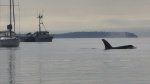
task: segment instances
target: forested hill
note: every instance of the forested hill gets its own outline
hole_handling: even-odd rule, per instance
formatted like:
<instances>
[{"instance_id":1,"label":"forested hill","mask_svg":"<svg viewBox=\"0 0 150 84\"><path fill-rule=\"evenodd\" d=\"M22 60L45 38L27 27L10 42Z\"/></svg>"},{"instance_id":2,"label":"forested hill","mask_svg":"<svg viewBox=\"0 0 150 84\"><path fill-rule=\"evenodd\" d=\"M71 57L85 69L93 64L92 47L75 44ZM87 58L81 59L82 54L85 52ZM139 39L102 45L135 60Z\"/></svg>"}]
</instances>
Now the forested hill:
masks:
<instances>
[{"instance_id":1,"label":"forested hill","mask_svg":"<svg viewBox=\"0 0 150 84\"><path fill-rule=\"evenodd\" d=\"M58 34L54 34L54 38L137 38L138 36L133 33L127 32L69 32L71 33Z\"/></svg>"}]
</instances>

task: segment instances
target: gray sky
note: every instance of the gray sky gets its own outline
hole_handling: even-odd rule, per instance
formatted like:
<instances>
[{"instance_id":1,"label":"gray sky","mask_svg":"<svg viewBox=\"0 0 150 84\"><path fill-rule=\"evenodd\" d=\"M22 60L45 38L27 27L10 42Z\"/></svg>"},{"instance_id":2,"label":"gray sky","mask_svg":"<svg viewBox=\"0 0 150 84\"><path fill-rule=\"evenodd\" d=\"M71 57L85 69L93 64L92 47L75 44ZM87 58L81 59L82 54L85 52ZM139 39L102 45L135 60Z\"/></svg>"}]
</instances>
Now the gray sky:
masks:
<instances>
[{"instance_id":1,"label":"gray sky","mask_svg":"<svg viewBox=\"0 0 150 84\"><path fill-rule=\"evenodd\" d=\"M46 29L52 33L75 32L73 31L113 31L132 32L139 35L140 36L150 36L150 0L20 0L20 15L21 33L29 32L33 32L38 30L38 19L36 18L38 13L40 13L44 15L44 17L43 21L46 27ZM1 0L1 2L4 1L5 0ZM3 22L0 19L1 23ZM2 6L1 9L2 11Z\"/></svg>"}]
</instances>

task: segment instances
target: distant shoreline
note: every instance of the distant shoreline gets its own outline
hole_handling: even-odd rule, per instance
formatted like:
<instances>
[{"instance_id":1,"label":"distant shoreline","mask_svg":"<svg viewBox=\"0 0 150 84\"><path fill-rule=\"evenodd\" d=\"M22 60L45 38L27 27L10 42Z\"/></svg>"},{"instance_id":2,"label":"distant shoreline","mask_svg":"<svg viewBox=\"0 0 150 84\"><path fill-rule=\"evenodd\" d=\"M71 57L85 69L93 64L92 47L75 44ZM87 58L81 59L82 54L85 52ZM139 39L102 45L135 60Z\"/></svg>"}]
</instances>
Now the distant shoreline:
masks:
<instances>
[{"instance_id":1,"label":"distant shoreline","mask_svg":"<svg viewBox=\"0 0 150 84\"><path fill-rule=\"evenodd\" d=\"M133 33L127 32L105 32L101 31L103 32L73 32L58 34L53 34L54 36L54 38L138 38L138 36ZM18 34L18 36L22 37L26 37L26 34Z\"/></svg>"},{"instance_id":2,"label":"distant shoreline","mask_svg":"<svg viewBox=\"0 0 150 84\"><path fill-rule=\"evenodd\" d=\"M138 36L133 33L127 32L68 32L70 33L57 34L53 34L54 36L54 38L137 38Z\"/></svg>"}]
</instances>

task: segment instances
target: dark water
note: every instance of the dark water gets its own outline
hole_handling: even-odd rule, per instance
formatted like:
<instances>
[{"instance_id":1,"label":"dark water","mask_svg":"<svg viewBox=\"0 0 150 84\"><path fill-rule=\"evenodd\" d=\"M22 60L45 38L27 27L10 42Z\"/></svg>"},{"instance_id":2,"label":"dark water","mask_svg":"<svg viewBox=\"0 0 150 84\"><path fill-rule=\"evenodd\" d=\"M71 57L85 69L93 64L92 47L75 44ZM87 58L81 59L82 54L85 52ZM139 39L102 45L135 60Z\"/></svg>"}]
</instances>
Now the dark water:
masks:
<instances>
[{"instance_id":1,"label":"dark water","mask_svg":"<svg viewBox=\"0 0 150 84\"><path fill-rule=\"evenodd\" d=\"M100 38L96 38L98 39L56 39L51 43L21 43L19 48L0 48L0 84L150 84L150 47L149 42L150 44L150 39L148 38L132 38L128 39L124 38L124 39L119 38L107 39L112 45L113 46L132 44L137 47L137 49L121 50L110 50L106 51L104 50L104 46Z\"/></svg>"}]
</instances>

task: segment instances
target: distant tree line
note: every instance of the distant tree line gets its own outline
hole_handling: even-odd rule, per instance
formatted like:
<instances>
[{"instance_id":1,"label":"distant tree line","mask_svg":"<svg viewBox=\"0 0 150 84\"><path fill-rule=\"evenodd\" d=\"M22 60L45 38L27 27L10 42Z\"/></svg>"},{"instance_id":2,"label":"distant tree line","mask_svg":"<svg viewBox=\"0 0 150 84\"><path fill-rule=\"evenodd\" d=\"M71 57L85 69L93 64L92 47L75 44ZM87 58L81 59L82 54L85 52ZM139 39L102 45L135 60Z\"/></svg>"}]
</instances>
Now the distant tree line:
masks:
<instances>
[{"instance_id":1,"label":"distant tree line","mask_svg":"<svg viewBox=\"0 0 150 84\"><path fill-rule=\"evenodd\" d=\"M133 33L127 32L106 32L103 31L99 32L72 32L60 34L54 34L54 38L137 38L138 36Z\"/></svg>"}]
</instances>

